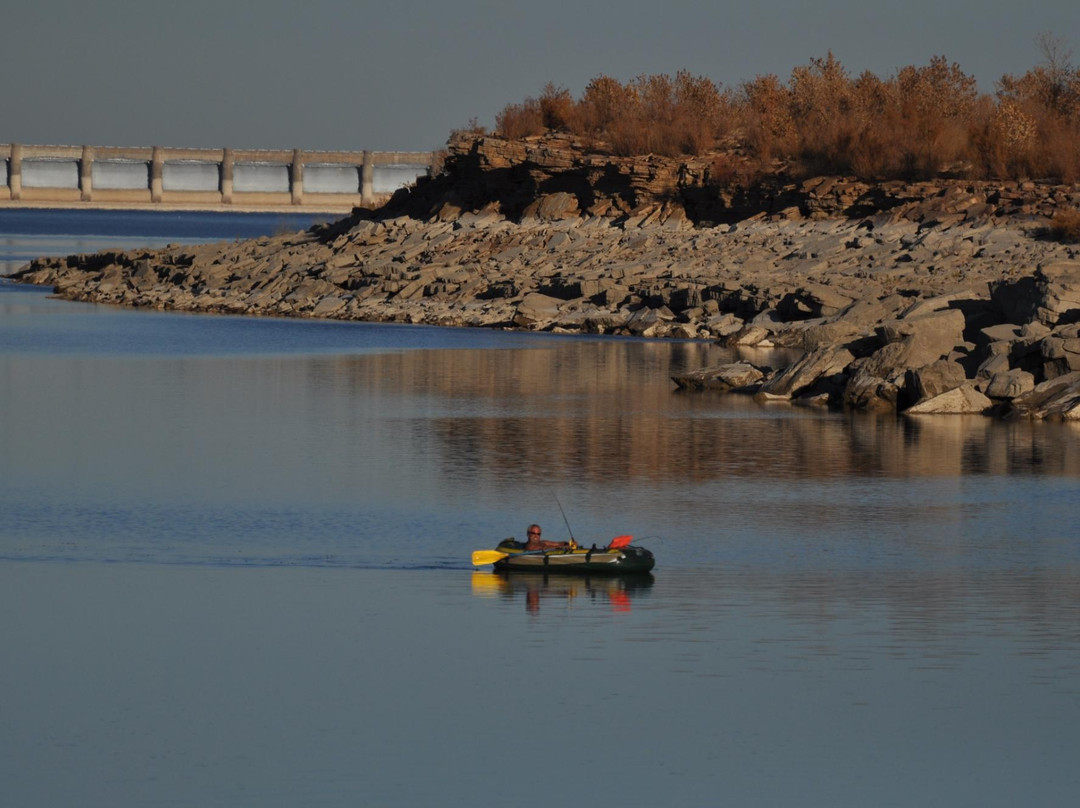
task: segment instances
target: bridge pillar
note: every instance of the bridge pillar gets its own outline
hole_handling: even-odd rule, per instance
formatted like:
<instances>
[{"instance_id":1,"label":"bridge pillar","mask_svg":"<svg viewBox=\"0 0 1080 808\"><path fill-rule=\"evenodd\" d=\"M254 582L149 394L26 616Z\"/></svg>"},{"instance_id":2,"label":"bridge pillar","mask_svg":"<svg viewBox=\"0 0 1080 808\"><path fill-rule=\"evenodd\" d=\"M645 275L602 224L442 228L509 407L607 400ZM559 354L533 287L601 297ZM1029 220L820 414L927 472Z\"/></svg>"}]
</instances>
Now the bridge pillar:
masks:
<instances>
[{"instance_id":1,"label":"bridge pillar","mask_svg":"<svg viewBox=\"0 0 1080 808\"><path fill-rule=\"evenodd\" d=\"M363 159L361 183L361 204L365 206L372 206L375 200L374 191L374 163L372 155L369 150L364 150L363 155Z\"/></svg>"},{"instance_id":2,"label":"bridge pillar","mask_svg":"<svg viewBox=\"0 0 1080 808\"><path fill-rule=\"evenodd\" d=\"M303 183L302 154L301 150L297 149L293 151L292 160L290 167L290 181L291 203L295 205L301 205L303 202Z\"/></svg>"},{"instance_id":3,"label":"bridge pillar","mask_svg":"<svg viewBox=\"0 0 1080 808\"><path fill-rule=\"evenodd\" d=\"M163 178L163 156L160 147L153 147L152 152L150 170L150 180L151 202L158 203L162 202Z\"/></svg>"},{"instance_id":4,"label":"bridge pillar","mask_svg":"<svg viewBox=\"0 0 1080 808\"><path fill-rule=\"evenodd\" d=\"M234 160L233 150L229 148L223 149L223 157L221 167L221 185L222 203L227 204L231 204L233 200Z\"/></svg>"},{"instance_id":5,"label":"bridge pillar","mask_svg":"<svg viewBox=\"0 0 1080 808\"><path fill-rule=\"evenodd\" d=\"M81 202L92 202L92 167L94 159L94 149L90 146L83 146L81 157L79 163L79 185Z\"/></svg>"},{"instance_id":6,"label":"bridge pillar","mask_svg":"<svg viewBox=\"0 0 1080 808\"><path fill-rule=\"evenodd\" d=\"M19 144L12 144L9 166L9 187L12 201L17 201L21 199L21 178L22 146Z\"/></svg>"}]
</instances>

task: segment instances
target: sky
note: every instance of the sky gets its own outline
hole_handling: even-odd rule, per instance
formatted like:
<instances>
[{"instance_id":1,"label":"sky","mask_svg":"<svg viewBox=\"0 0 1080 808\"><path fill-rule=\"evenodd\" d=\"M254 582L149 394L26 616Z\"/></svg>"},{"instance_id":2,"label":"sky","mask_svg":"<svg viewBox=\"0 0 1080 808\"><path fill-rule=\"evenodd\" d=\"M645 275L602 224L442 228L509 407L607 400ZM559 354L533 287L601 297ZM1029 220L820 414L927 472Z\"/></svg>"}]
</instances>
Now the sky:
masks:
<instances>
[{"instance_id":1,"label":"sky","mask_svg":"<svg viewBox=\"0 0 1080 808\"><path fill-rule=\"evenodd\" d=\"M915 0L888 4L863 0L766 0L734 2L550 0L518 4L508 0L386 0L378 3L355 0L38 0L8 3L0 19L0 143L348 150L428 150L443 147L450 132L475 120L489 128L504 105L537 95L549 80L578 96L591 79L604 74L625 81L642 74L689 71L730 87L768 72L787 80L793 68L832 52L852 75L868 70L886 78L905 65L925 65L936 55L957 63L988 93L1003 74L1026 72L1044 59L1036 39L1049 32L1080 63L1080 3L1075 0Z\"/></svg>"}]
</instances>

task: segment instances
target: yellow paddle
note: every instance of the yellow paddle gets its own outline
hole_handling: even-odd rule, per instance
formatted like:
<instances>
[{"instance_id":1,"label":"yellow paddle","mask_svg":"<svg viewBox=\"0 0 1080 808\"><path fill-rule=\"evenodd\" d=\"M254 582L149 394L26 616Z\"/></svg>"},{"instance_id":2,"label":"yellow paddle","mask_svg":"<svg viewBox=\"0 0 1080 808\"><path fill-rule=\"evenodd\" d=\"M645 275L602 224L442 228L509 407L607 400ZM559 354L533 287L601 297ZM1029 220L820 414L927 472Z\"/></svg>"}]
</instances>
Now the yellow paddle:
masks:
<instances>
[{"instance_id":1,"label":"yellow paddle","mask_svg":"<svg viewBox=\"0 0 1080 808\"><path fill-rule=\"evenodd\" d=\"M510 554L492 550L478 550L472 552L472 565L479 566L494 563L508 556Z\"/></svg>"}]
</instances>

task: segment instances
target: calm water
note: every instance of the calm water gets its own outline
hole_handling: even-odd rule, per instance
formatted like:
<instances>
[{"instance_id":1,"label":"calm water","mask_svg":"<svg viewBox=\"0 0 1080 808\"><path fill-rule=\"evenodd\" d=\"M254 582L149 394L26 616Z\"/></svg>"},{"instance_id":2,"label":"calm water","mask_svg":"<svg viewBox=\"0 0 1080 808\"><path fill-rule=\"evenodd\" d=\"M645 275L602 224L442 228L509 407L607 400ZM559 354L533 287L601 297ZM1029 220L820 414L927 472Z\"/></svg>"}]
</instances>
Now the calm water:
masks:
<instances>
[{"instance_id":1,"label":"calm water","mask_svg":"<svg viewBox=\"0 0 1080 808\"><path fill-rule=\"evenodd\" d=\"M0 772L5 805L543 805L592 802L624 806L996 806L1072 804L1080 782L1080 429L1066 425L852 416L671 391L670 373L724 359L715 346L131 312L69 303L0 280L0 704ZM659 558L655 576L643 582L499 577L470 568L468 555L539 520L551 539L566 535L557 495L579 541L632 533Z\"/></svg>"},{"instance_id":2,"label":"calm water","mask_svg":"<svg viewBox=\"0 0 1080 808\"><path fill-rule=\"evenodd\" d=\"M298 231L330 218L327 214L217 213L194 211L127 211L0 208L0 276L9 275L34 257L96 252L105 249L130 249L177 244L191 244L271 235L283 231Z\"/></svg>"}]
</instances>

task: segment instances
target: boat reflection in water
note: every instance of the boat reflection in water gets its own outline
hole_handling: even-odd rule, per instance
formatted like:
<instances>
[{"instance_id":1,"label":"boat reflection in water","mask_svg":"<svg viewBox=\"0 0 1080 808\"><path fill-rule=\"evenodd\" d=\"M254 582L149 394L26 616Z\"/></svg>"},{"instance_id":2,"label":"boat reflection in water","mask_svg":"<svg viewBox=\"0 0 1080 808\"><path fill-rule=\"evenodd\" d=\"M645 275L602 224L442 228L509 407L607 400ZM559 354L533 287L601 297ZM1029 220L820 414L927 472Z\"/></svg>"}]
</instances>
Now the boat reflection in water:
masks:
<instances>
[{"instance_id":1,"label":"boat reflection in water","mask_svg":"<svg viewBox=\"0 0 1080 808\"><path fill-rule=\"evenodd\" d=\"M474 596L510 600L524 599L527 613L539 613L542 601L558 601L568 606L576 602L609 604L615 612L627 612L631 610L633 600L647 595L654 582L653 574L645 573L622 576L582 576L548 575L540 573L504 573L477 571L472 574L472 592Z\"/></svg>"}]
</instances>

